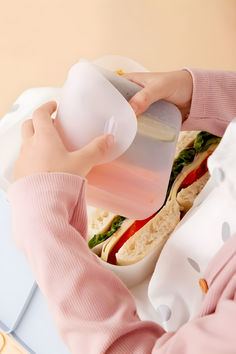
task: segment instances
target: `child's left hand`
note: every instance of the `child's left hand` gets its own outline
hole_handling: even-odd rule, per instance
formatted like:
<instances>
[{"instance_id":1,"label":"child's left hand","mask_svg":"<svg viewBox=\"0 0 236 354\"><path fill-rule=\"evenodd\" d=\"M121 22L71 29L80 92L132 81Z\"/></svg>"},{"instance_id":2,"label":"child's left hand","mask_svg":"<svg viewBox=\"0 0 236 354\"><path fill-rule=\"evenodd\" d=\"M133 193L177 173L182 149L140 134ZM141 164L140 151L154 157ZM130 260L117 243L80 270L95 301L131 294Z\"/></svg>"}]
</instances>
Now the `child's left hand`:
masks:
<instances>
[{"instance_id":1,"label":"child's left hand","mask_svg":"<svg viewBox=\"0 0 236 354\"><path fill-rule=\"evenodd\" d=\"M99 163L106 155L109 151L109 147L113 144L114 139L113 135L105 135L97 138L80 150L72 152L68 152L63 143L53 123L53 119L51 117L52 113L56 110L57 106L56 102L48 102L37 109L33 114L32 119L26 120L22 126L22 144L19 156L14 167L14 179L16 180L28 175L43 172L63 172L78 175L82 177L85 177L93 166Z\"/></svg>"}]
</instances>

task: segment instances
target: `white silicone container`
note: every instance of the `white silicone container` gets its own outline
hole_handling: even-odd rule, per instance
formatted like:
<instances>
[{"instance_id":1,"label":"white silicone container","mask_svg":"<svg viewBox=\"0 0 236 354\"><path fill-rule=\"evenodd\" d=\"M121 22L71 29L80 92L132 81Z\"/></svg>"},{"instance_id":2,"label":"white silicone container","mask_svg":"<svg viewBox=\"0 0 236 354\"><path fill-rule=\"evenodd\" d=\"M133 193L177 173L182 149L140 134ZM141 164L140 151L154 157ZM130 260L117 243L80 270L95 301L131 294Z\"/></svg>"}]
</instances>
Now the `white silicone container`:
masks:
<instances>
[{"instance_id":1,"label":"white silicone container","mask_svg":"<svg viewBox=\"0 0 236 354\"><path fill-rule=\"evenodd\" d=\"M98 258L101 263L106 267L115 273L124 283L129 289L134 287L146 279L150 275L152 274L154 270L159 256L165 244L166 240L164 239L153 251L140 261L134 264L125 266L121 266L115 265L105 262L99 257Z\"/></svg>"},{"instance_id":2,"label":"white silicone container","mask_svg":"<svg viewBox=\"0 0 236 354\"><path fill-rule=\"evenodd\" d=\"M115 143L108 159L98 166L94 167L88 175L87 200L88 205L98 207L134 219L145 219L157 211L164 202L181 122L181 116L179 110L173 105L164 101L159 101L151 105L146 113L154 120L164 122L174 129L175 137L173 141L164 141L151 138L141 134L137 130L137 120L133 111L128 102L133 95L141 89L141 87L114 73L112 71L121 69L125 72L134 71L147 71L146 69L129 59L117 56L109 56L97 60L95 64L82 60L73 67L64 86L56 120L56 125L68 149L73 150L82 147L97 136L104 134L104 129L111 118L115 121Z\"/></svg>"}]
</instances>

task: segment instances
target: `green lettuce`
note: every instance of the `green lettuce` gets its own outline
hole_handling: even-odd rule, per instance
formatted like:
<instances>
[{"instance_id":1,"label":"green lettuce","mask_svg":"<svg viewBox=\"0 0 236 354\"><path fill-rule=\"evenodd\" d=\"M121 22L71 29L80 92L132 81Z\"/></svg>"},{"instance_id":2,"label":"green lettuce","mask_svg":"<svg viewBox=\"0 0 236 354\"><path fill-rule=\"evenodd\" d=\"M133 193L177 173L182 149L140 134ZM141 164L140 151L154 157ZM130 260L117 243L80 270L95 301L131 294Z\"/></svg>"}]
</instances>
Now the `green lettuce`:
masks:
<instances>
[{"instance_id":1,"label":"green lettuce","mask_svg":"<svg viewBox=\"0 0 236 354\"><path fill-rule=\"evenodd\" d=\"M119 229L122 223L125 219L125 217L121 216L117 216L113 221L109 230L106 232L102 234L96 234L92 237L88 243L88 245L90 249L101 243L110 237L114 233Z\"/></svg>"},{"instance_id":2,"label":"green lettuce","mask_svg":"<svg viewBox=\"0 0 236 354\"><path fill-rule=\"evenodd\" d=\"M196 137L194 141L193 147L188 147L181 151L177 158L174 161L172 168L171 174L167 191L166 201L169 195L172 186L176 178L181 171L182 171L183 167L188 165L193 161L196 154L199 153L206 151L212 144L215 144L220 142L221 138L219 137L204 131L201 131Z\"/></svg>"},{"instance_id":3,"label":"green lettuce","mask_svg":"<svg viewBox=\"0 0 236 354\"><path fill-rule=\"evenodd\" d=\"M220 142L221 138L219 137L204 131L203 131L199 133L195 139L194 144L193 146L196 151L196 153L200 153L207 150L212 144L216 144Z\"/></svg>"}]
</instances>

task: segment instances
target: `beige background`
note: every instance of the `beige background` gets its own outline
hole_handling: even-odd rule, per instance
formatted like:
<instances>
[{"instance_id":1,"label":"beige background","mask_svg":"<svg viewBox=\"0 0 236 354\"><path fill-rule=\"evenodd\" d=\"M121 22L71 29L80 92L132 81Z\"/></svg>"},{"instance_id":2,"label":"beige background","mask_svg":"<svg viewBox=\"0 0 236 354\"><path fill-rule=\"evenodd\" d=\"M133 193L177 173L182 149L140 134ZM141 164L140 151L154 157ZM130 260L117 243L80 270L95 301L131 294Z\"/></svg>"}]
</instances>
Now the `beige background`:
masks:
<instances>
[{"instance_id":1,"label":"beige background","mask_svg":"<svg viewBox=\"0 0 236 354\"><path fill-rule=\"evenodd\" d=\"M61 0L0 0L0 118L9 109L12 103L22 91L30 87L45 86L62 86L69 69L81 56L91 60L107 54L117 54L126 56L134 59L153 71L165 71L180 68L184 66L236 70L236 0ZM3 352L12 354L20 352L8 345Z\"/></svg>"},{"instance_id":2,"label":"beige background","mask_svg":"<svg viewBox=\"0 0 236 354\"><path fill-rule=\"evenodd\" d=\"M134 59L151 70L162 71L170 70L186 66L226 69L236 69L236 0L82 0L0 0L0 118L9 109L12 103L21 92L27 88L41 86L62 86L69 68L81 57L92 59L109 54L120 54Z\"/></svg>"}]
</instances>

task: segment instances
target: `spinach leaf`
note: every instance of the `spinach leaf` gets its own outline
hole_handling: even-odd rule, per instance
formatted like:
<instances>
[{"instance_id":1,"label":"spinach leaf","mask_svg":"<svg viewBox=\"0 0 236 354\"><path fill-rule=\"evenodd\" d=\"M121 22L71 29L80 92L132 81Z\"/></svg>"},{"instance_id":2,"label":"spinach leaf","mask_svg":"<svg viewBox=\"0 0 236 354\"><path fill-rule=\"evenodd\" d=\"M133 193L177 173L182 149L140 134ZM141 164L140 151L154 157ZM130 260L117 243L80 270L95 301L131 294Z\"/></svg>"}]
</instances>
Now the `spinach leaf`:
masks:
<instances>
[{"instance_id":1,"label":"spinach leaf","mask_svg":"<svg viewBox=\"0 0 236 354\"><path fill-rule=\"evenodd\" d=\"M168 198L171 188L176 178L182 170L184 166L189 165L194 159L196 152L195 148L193 147L188 147L181 151L177 158L174 161L172 169L169 183L167 193L166 199Z\"/></svg>"},{"instance_id":2,"label":"spinach leaf","mask_svg":"<svg viewBox=\"0 0 236 354\"><path fill-rule=\"evenodd\" d=\"M101 243L107 239L115 232L119 229L122 223L125 219L125 217L121 216L117 216L113 221L109 230L106 232L102 234L96 234L92 237L88 243L88 245L90 249Z\"/></svg>"},{"instance_id":3,"label":"spinach leaf","mask_svg":"<svg viewBox=\"0 0 236 354\"><path fill-rule=\"evenodd\" d=\"M212 144L215 144L220 142L221 138L219 137L204 131L203 131L199 133L195 139L194 143L194 147L196 151L196 153L200 153L207 150Z\"/></svg>"},{"instance_id":4,"label":"spinach leaf","mask_svg":"<svg viewBox=\"0 0 236 354\"><path fill-rule=\"evenodd\" d=\"M172 186L175 180L178 175L182 170L184 166L188 165L193 161L196 154L199 153L206 151L212 144L215 144L220 142L221 138L214 135L205 131L201 131L196 137L194 141L193 147L189 147L181 151L177 158L174 161L172 169L169 183L167 191L167 195L165 201L165 203L168 197Z\"/></svg>"}]
</instances>

